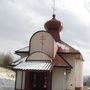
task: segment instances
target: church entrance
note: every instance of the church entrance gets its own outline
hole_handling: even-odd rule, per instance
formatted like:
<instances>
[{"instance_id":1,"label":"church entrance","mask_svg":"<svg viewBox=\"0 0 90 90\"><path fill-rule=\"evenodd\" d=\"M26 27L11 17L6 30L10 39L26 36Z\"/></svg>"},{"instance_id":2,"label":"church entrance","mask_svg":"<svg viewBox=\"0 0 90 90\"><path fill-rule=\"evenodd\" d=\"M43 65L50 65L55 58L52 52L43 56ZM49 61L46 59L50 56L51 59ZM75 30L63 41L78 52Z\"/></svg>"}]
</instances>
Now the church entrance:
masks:
<instances>
[{"instance_id":1,"label":"church entrance","mask_svg":"<svg viewBox=\"0 0 90 90\"><path fill-rule=\"evenodd\" d=\"M26 79L26 86L25 84L26 88L25 90L51 90L51 72L27 72Z\"/></svg>"},{"instance_id":2,"label":"church entrance","mask_svg":"<svg viewBox=\"0 0 90 90\"><path fill-rule=\"evenodd\" d=\"M31 87L32 85L32 90L47 90L48 86L47 84L48 82L48 77L46 73L44 72L32 72L32 81L31 85L32 83Z\"/></svg>"}]
</instances>

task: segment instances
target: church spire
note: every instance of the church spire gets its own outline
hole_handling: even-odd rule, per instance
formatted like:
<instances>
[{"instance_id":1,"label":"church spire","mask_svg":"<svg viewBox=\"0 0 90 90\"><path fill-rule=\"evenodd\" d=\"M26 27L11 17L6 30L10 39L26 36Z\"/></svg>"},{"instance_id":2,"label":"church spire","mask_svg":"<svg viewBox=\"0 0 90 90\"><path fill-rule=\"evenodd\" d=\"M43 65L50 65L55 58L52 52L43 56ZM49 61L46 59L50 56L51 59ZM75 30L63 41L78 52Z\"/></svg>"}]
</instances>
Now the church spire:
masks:
<instances>
[{"instance_id":1,"label":"church spire","mask_svg":"<svg viewBox=\"0 0 90 90\"><path fill-rule=\"evenodd\" d=\"M60 38L59 33L62 29L63 27L61 21L60 21L56 19L55 10L55 0L53 0L53 12L52 19L48 21L44 24L45 29L52 35L57 42L60 42Z\"/></svg>"},{"instance_id":2,"label":"church spire","mask_svg":"<svg viewBox=\"0 0 90 90\"><path fill-rule=\"evenodd\" d=\"M52 16L54 20L56 15L54 13Z\"/></svg>"},{"instance_id":3,"label":"church spire","mask_svg":"<svg viewBox=\"0 0 90 90\"><path fill-rule=\"evenodd\" d=\"M53 15L55 15L55 0L53 0Z\"/></svg>"}]
</instances>

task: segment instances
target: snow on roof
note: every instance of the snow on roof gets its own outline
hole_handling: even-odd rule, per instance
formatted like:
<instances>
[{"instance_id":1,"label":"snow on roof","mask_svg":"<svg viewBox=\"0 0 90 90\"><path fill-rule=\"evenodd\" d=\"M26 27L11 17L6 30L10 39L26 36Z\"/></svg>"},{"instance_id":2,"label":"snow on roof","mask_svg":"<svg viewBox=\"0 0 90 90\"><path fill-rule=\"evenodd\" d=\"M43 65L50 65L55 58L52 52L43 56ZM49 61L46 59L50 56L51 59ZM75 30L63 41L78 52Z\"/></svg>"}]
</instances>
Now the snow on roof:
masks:
<instances>
[{"instance_id":1,"label":"snow on roof","mask_svg":"<svg viewBox=\"0 0 90 90\"><path fill-rule=\"evenodd\" d=\"M59 48L58 51L60 53L79 53L80 55L80 52L71 46L66 43L62 41L58 43Z\"/></svg>"},{"instance_id":2,"label":"snow on roof","mask_svg":"<svg viewBox=\"0 0 90 90\"><path fill-rule=\"evenodd\" d=\"M25 47L15 51L15 53L22 52L29 52L29 46L27 46Z\"/></svg>"},{"instance_id":3,"label":"snow on roof","mask_svg":"<svg viewBox=\"0 0 90 90\"><path fill-rule=\"evenodd\" d=\"M49 61L25 61L27 62L23 62L18 65L14 67L13 68L13 69L24 70L42 70L46 71L51 70L53 66L51 62Z\"/></svg>"},{"instance_id":4,"label":"snow on roof","mask_svg":"<svg viewBox=\"0 0 90 90\"><path fill-rule=\"evenodd\" d=\"M25 61L27 57L24 57L24 58L16 60L17 61L11 62L13 63L9 66L15 66L23 62L25 62Z\"/></svg>"},{"instance_id":5,"label":"snow on roof","mask_svg":"<svg viewBox=\"0 0 90 90\"><path fill-rule=\"evenodd\" d=\"M80 53L80 52L72 47L66 43L62 41L61 42L57 42L59 48L58 51L60 53ZM25 47L15 51L16 55L18 53L28 53L29 51L29 46Z\"/></svg>"}]
</instances>

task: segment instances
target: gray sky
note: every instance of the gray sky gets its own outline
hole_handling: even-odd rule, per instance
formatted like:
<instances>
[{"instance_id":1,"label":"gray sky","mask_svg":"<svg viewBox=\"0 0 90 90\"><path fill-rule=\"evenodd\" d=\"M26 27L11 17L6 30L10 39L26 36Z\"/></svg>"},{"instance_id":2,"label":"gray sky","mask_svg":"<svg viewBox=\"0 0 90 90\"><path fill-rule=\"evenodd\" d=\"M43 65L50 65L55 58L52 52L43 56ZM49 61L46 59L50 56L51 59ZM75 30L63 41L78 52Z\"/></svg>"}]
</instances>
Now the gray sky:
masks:
<instances>
[{"instance_id":1,"label":"gray sky","mask_svg":"<svg viewBox=\"0 0 90 90\"><path fill-rule=\"evenodd\" d=\"M32 34L37 31L44 29L44 23L48 20L52 18L52 8L53 4L52 2L53 0L15 0L0 0L0 52L12 52L25 46L28 46L29 40ZM77 49L81 51L85 60L84 65L84 75L90 75L90 54L90 1L88 0L56 0L56 8L55 12L56 14L56 18L63 22L63 27L64 27L61 33L61 39L71 45Z\"/></svg>"}]
</instances>

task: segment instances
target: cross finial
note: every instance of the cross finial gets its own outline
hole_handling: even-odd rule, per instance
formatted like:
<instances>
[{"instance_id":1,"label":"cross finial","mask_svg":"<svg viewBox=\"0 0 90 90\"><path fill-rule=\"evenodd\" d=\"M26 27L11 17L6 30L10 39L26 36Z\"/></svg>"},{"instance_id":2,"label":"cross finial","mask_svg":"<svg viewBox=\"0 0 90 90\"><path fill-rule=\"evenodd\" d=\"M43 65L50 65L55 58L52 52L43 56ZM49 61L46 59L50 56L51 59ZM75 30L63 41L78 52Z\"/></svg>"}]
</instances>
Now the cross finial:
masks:
<instances>
[{"instance_id":1,"label":"cross finial","mask_svg":"<svg viewBox=\"0 0 90 90\"><path fill-rule=\"evenodd\" d=\"M55 15L55 0L53 0L53 15Z\"/></svg>"}]
</instances>

